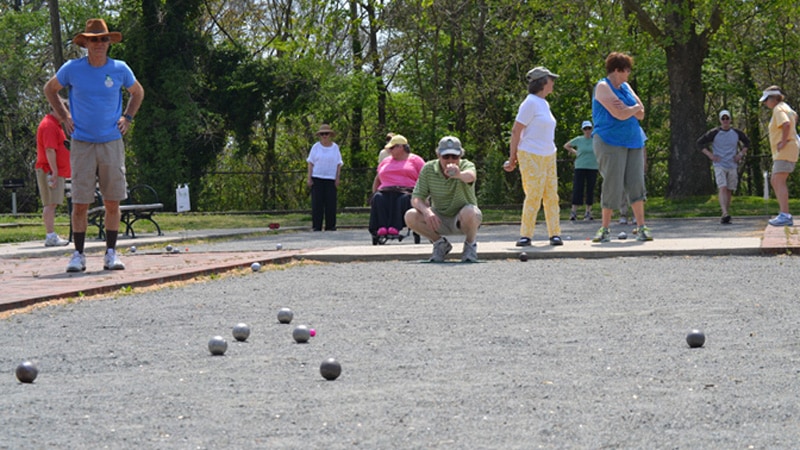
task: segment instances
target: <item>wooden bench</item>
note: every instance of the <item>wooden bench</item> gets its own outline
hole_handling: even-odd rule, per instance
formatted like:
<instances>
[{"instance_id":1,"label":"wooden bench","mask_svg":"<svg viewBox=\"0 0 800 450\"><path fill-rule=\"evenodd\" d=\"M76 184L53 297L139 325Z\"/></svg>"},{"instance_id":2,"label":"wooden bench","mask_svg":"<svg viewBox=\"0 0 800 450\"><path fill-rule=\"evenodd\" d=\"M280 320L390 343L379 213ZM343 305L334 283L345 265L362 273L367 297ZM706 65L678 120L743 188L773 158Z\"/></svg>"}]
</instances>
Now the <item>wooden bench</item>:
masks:
<instances>
[{"instance_id":1,"label":"wooden bench","mask_svg":"<svg viewBox=\"0 0 800 450\"><path fill-rule=\"evenodd\" d=\"M153 216L157 212L163 210L163 204L158 201L157 192L149 185L140 184L129 189L128 194L128 198L120 204L120 224L125 226L125 235L135 239L134 224L140 220L145 220L150 222L155 226L158 236L163 235L159 225ZM105 207L103 204L102 196L97 191L95 206L88 210L88 225L98 227L98 240L105 240L105 228L104 224L105 214Z\"/></svg>"}]
</instances>

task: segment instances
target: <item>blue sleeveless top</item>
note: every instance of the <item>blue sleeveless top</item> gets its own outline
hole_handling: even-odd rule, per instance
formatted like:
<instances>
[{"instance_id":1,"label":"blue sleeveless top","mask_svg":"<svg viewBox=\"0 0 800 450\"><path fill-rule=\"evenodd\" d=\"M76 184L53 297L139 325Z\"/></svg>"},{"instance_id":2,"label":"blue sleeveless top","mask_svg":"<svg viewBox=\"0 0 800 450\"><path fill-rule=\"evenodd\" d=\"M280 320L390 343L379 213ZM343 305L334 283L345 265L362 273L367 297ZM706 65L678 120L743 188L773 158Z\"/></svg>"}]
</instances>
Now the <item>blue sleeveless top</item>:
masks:
<instances>
[{"instance_id":1,"label":"blue sleeveless top","mask_svg":"<svg viewBox=\"0 0 800 450\"><path fill-rule=\"evenodd\" d=\"M613 117L603 105L598 102L593 95L592 102L592 116L594 124L593 135L599 135L608 145L619 146L629 148L640 148L644 147L643 134L637 118L633 116L625 120L620 120ZM628 87L627 83L622 84L619 89L615 88L607 77L600 81L605 81L615 94L625 105L630 106L636 105L636 99Z\"/></svg>"}]
</instances>

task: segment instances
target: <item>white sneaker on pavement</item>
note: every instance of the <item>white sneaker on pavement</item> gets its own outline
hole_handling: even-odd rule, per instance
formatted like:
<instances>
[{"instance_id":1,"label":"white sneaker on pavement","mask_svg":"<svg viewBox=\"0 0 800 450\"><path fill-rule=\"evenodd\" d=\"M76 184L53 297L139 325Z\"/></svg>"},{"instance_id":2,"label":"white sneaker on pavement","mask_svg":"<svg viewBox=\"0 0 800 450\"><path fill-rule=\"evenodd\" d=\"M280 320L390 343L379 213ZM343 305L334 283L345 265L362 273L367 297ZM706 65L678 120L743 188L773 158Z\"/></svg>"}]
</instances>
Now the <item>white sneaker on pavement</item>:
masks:
<instances>
[{"instance_id":1,"label":"white sneaker on pavement","mask_svg":"<svg viewBox=\"0 0 800 450\"><path fill-rule=\"evenodd\" d=\"M45 247L50 247L65 246L69 244L69 241L61 238L55 233L46 236Z\"/></svg>"},{"instance_id":2,"label":"white sneaker on pavement","mask_svg":"<svg viewBox=\"0 0 800 450\"><path fill-rule=\"evenodd\" d=\"M66 272L80 272L85 271L86 267L86 260L85 255L78 252L79 251L74 251L66 270Z\"/></svg>"},{"instance_id":3,"label":"white sneaker on pavement","mask_svg":"<svg viewBox=\"0 0 800 450\"><path fill-rule=\"evenodd\" d=\"M124 265L116 254L115 249L108 249L104 257L104 270L124 270L125 266Z\"/></svg>"}]
</instances>

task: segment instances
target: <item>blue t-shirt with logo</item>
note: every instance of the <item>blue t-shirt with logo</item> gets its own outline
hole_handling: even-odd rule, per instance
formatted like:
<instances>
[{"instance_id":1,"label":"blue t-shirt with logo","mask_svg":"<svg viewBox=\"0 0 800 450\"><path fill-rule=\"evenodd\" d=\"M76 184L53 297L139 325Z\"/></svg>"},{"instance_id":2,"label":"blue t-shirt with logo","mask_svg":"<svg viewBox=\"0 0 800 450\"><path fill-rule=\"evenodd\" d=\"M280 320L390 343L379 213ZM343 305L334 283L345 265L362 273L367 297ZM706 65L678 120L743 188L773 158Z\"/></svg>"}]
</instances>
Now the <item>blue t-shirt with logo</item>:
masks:
<instances>
[{"instance_id":1,"label":"blue t-shirt with logo","mask_svg":"<svg viewBox=\"0 0 800 450\"><path fill-rule=\"evenodd\" d=\"M77 59L68 61L58 71L56 76L60 84L69 89L70 111L75 127L71 138L82 141L96 143L103 143L121 139L122 135L117 127L117 123L122 114L122 106L123 102L122 89L131 87L136 81L133 72L125 62L109 58L103 67L91 67L87 57Z\"/></svg>"}]
</instances>

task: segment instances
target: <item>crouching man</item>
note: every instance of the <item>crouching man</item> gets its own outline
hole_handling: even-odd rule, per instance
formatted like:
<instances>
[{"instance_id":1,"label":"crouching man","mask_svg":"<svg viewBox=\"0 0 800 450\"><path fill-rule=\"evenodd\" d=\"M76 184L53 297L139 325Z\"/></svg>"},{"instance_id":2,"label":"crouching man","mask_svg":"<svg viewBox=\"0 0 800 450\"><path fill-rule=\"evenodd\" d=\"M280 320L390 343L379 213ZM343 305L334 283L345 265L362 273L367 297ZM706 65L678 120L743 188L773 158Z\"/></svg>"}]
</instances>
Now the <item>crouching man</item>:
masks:
<instances>
[{"instance_id":1,"label":"crouching man","mask_svg":"<svg viewBox=\"0 0 800 450\"><path fill-rule=\"evenodd\" d=\"M412 208L405 213L405 221L408 227L416 233L429 239L433 244L433 251L430 262L443 262L448 253L452 250L452 245L445 236L457 234L465 235L461 262L477 262L477 233L482 220L482 214L477 205L477 198L475 189L476 171L475 164L463 158L464 152L460 140L452 136L446 136L440 140L437 150L438 159L427 162L422 169L412 195L411 203Z\"/></svg>"}]
</instances>

